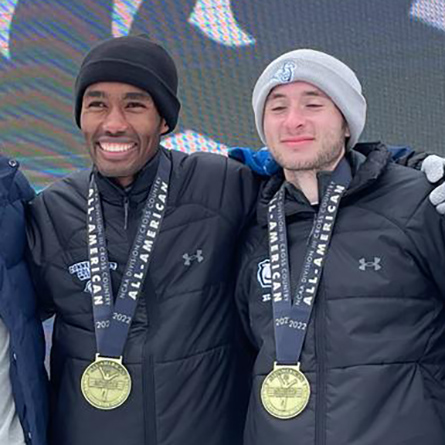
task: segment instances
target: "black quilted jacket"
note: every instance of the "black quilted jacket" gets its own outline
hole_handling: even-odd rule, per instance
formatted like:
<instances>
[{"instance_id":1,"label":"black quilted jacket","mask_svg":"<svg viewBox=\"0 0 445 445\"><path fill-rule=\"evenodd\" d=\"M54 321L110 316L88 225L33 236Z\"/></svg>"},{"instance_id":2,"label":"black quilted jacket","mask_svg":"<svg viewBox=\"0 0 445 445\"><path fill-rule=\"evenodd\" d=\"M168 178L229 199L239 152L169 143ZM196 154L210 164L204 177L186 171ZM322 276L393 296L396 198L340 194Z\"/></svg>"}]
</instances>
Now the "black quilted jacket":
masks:
<instances>
[{"instance_id":1,"label":"black quilted jacket","mask_svg":"<svg viewBox=\"0 0 445 445\"><path fill-rule=\"evenodd\" d=\"M312 392L308 407L302 414L292 420L278 420L270 416L262 406L259 397L260 387L265 377L272 369L275 355L270 294L270 272L267 268L268 251L266 211L268 202L283 180L278 177L272 178L265 187L260 200L257 226L252 229L247 240L240 277L238 300L245 326L258 353L253 374L253 384L245 434L245 445L441 445L445 444L445 242L444 217L438 214L427 199L431 188L422 173L390 163L384 146L360 147L369 153L366 159L357 153L351 153L349 158L354 174L353 182L342 200L301 358L301 368L310 381ZM288 197L285 205L291 268L291 284L297 282L315 212L303 195L295 189Z\"/></svg>"},{"instance_id":2,"label":"black quilted jacket","mask_svg":"<svg viewBox=\"0 0 445 445\"><path fill-rule=\"evenodd\" d=\"M42 310L47 315L56 314L51 359L51 445L58 445L225 445L240 444L247 400L246 391L249 372L245 363L237 356L240 339L233 296L236 266L236 250L240 234L253 209L256 196L256 182L248 168L222 156L202 153L191 155L161 149L160 155L172 158L172 171L167 210L125 349L123 360L132 377L133 387L128 402L113 411L101 411L88 405L80 392L80 380L84 369L94 360L96 349L89 282L86 224L86 201L89 172L76 173L43 191L32 204L29 234L34 276ZM102 201L114 294L118 288L147 194L155 173L158 160L157 156L139 175L130 191L125 191L95 172Z\"/></svg>"}]
</instances>

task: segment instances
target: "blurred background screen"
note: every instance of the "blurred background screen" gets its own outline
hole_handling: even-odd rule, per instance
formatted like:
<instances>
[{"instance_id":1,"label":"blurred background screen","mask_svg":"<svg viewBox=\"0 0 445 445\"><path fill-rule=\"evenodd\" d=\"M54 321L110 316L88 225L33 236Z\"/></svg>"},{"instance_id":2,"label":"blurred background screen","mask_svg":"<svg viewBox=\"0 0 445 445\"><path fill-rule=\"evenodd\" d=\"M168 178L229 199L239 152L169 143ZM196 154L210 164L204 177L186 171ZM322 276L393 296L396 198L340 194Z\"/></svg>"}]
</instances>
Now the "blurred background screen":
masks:
<instances>
[{"instance_id":1,"label":"blurred background screen","mask_svg":"<svg viewBox=\"0 0 445 445\"><path fill-rule=\"evenodd\" d=\"M319 49L340 58L354 69L362 82L368 102L368 122L362 140L381 140L394 145L408 145L416 149L444 154L443 127L445 106L445 0L155 0L0 0L0 151L19 160L25 173L37 190L74 170L88 166L88 157L82 143L82 135L75 125L72 112L74 79L82 57L95 43L105 38L144 33L165 46L176 60L180 76L181 119L175 132L163 141L165 146L189 152L198 150L224 153L230 145L258 148L262 145L256 135L250 102L253 85L266 64L282 53L297 48ZM51 323L46 323L46 335L50 337Z\"/></svg>"},{"instance_id":2,"label":"blurred background screen","mask_svg":"<svg viewBox=\"0 0 445 445\"><path fill-rule=\"evenodd\" d=\"M0 149L7 155L19 160L25 173L37 190L74 170L88 165L88 157L82 143L82 136L72 118L72 88L77 69L84 54L98 41L113 36L144 33L167 47L176 61L180 72L181 119L175 132L163 141L166 146L189 152L200 150L224 153L228 146L261 147L255 131L250 104L251 93L255 80L269 61L288 50L305 47L323 50L340 58L355 70L362 82L369 105L367 126L362 140L382 140L393 145L408 145L416 149L444 153L443 126L445 107L445 0L235 0L0 0Z\"/></svg>"}]
</instances>

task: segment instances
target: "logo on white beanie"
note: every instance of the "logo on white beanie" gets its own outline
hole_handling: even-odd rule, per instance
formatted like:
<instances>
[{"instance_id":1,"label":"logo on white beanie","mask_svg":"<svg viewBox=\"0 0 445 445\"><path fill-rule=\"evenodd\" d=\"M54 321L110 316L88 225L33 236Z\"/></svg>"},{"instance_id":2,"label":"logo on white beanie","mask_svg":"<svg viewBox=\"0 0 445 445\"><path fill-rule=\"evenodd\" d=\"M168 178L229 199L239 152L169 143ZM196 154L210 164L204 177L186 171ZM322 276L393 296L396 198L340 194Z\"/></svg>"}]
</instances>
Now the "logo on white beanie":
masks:
<instances>
[{"instance_id":1,"label":"logo on white beanie","mask_svg":"<svg viewBox=\"0 0 445 445\"><path fill-rule=\"evenodd\" d=\"M280 83L288 83L293 81L294 74L296 69L297 68L295 63L290 61L286 61L281 67L279 67L272 78L273 80L277 80Z\"/></svg>"}]
</instances>

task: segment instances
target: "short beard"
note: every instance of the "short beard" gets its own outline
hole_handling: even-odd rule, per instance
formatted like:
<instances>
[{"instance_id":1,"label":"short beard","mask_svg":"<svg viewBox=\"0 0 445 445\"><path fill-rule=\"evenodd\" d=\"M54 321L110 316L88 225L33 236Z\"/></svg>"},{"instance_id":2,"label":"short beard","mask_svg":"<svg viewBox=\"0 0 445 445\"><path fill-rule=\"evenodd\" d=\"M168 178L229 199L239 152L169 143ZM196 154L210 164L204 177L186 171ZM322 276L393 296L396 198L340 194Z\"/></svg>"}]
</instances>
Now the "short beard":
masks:
<instances>
[{"instance_id":1,"label":"short beard","mask_svg":"<svg viewBox=\"0 0 445 445\"><path fill-rule=\"evenodd\" d=\"M328 141L323 141L321 149L316 157L308 160L288 159L286 160L284 156L271 150L271 152L276 161L283 169L291 171L300 171L305 172L312 171L316 172L323 171L330 171L342 155L345 145L345 136L341 134L336 140L327 142Z\"/></svg>"}]
</instances>

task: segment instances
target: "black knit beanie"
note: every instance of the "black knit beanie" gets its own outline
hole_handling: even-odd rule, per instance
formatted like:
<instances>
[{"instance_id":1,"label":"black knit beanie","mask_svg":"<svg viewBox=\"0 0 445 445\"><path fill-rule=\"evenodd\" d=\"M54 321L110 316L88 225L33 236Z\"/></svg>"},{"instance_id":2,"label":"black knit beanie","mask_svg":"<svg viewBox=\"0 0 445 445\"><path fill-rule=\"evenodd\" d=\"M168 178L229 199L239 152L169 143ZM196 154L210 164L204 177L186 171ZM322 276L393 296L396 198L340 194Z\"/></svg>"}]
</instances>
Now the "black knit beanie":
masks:
<instances>
[{"instance_id":1,"label":"black knit beanie","mask_svg":"<svg viewBox=\"0 0 445 445\"><path fill-rule=\"evenodd\" d=\"M75 116L76 122L80 129L80 117L84 93L88 86L100 82L119 82L132 85L148 92L151 96L160 114L165 120L169 128L169 132L173 131L177 123L180 106L177 96L178 78L175 63L166 50L159 45L150 41L145 35L139 36L128 36L108 39L103 41L89 51L82 62L75 84Z\"/></svg>"}]
</instances>

